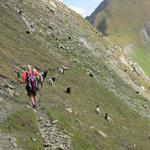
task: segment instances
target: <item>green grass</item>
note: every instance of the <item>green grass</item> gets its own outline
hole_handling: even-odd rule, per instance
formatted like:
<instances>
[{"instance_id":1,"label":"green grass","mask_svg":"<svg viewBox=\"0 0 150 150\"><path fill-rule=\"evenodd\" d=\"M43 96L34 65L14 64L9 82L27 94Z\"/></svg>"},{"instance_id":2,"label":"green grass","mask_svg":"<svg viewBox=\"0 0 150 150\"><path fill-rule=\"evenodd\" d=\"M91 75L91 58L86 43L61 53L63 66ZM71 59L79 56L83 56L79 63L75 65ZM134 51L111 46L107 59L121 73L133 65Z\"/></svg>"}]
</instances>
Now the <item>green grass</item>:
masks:
<instances>
[{"instance_id":1,"label":"green grass","mask_svg":"<svg viewBox=\"0 0 150 150\"><path fill-rule=\"evenodd\" d=\"M148 119L143 118L137 113L126 105L121 102L114 94L110 92L101 85L97 85L97 83L83 72L79 67L76 71L69 72L60 78L55 85L54 89L49 93L51 98L55 97L55 101L57 104L57 106L46 106L47 112L50 118L57 119L60 127L66 130L72 135L72 142L75 149L79 149L83 150L89 148L89 150L93 150L101 148L102 149L118 149L118 150L130 148L136 143L139 146L134 149L140 149L144 145L145 149L148 149L149 144L147 139L146 141L142 140L147 138L146 133L142 130L150 130L148 125L150 122ZM72 94L70 95L65 94L64 91L67 84L70 85L76 84L72 90ZM106 121L104 119L105 112L109 112L109 113L113 119L113 123L109 123ZM108 139L104 139L98 134L98 130L101 130L108 135ZM95 108L97 104L100 104L101 112L99 116L95 113ZM73 109L73 114L66 111L67 104L71 105L72 111ZM127 94L131 94L135 99L136 95L129 89L131 88L127 87L128 91ZM94 126L94 129L90 129L90 126ZM114 76L119 83L119 79ZM49 100L49 103L53 103L53 101ZM139 143L139 134L141 138ZM82 89L78 88L82 86ZM130 146L125 146L126 144ZM67 81L64 79L68 79Z\"/></svg>"},{"instance_id":2,"label":"green grass","mask_svg":"<svg viewBox=\"0 0 150 150\"><path fill-rule=\"evenodd\" d=\"M71 137L74 150L80 150L84 149L89 148L89 150L95 149L93 144L91 144L90 140L87 140L87 138L83 132L82 132L80 127L79 129L77 122L71 115L67 114L64 110L60 110L60 107L59 109L57 108L49 108L47 109L48 115L51 117L49 118L58 119L59 121L59 127L63 129L67 130L67 131Z\"/></svg>"},{"instance_id":3,"label":"green grass","mask_svg":"<svg viewBox=\"0 0 150 150\"><path fill-rule=\"evenodd\" d=\"M135 50L134 50L131 55L135 62L137 62L143 69L145 73L149 76L150 76L150 66L149 68L150 64L150 60L149 57L150 59L149 55L150 55L148 51L144 48L139 48Z\"/></svg>"},{"instance_id":4,"label":"green grass","mask_svg":"<svg viewBox=\"0 0 150 150\"><path fill-rule=\"evenodd\" d=\"M115 72L108 66L104 56L105 54L105 50L109 46L105 40L100 38L97 32L82 19L77 15L73 13L69 14L63 10L58 18L50 12L42 8L38 5L36 0L33 0L31 6L29 1L27 4L19 3L28 16L33 20L36 27L36 32L28 36L25 32L27 29L20 17L13 8L7 9L0 7L0 62L0 74L5 76L9 79L14 81L15 76L14 71L15 65L20 66L24 64L34 64L43 70L44 68L49 69L49 73L47 79L41 92L42 107L45 109L50 118L57 119L59 128L67 130L67 134L71 135L73 146L75 150L125 150L129 149L142 150L149 150L148 132L150 129L149 124L150 122L148 118L139 115L142 111L146 112L146 111L137 106L147 101L136 93L130 86L123 82ZM39 150L43 149L42 143L43 143L42 139L39 134L35 115L30 109L25 109L18 111L14 110L14 113L9 116L0 126L3 132L8 133L16 137L19 144L26 150ZM27 98L23 92L22 87L20 87L20 96L15 98L16 106L19 102L24 106L26 103ZM126 105L123 99L126 95L131 98L131 102L135 103L136 111L133 110L131 106ZM62 65L65 65L71 68L62 75L60 75L57 68ZM92 49L87 49L84 45L78 46L80 44L79 39L81 38L85 39L87 43L92 45ZM113 120L110 124L104 120L104 116L107 111ZM56 77L56 81L54 82L54 86L50 86L47 82L50 77ZM101 112L99 116L95 113L95 108L98 103L101 109ZM98 130L101 130L109 136L105 139L98 134ZM50 24L53 28L49 35L46 27ZM68 86L72 89L71 94L66 94L65 91ZM71 107L73 111L71 114L66 111L67 106ZM63 44L66 47L62 49L57 48L59 44ZM67 46L72 49L69 54L66 50ZM87 73L88 69L94 76L93 78ZM45 17L41 22L39 18L42 14ZM73 58L78 59L80 63L73 62ZM116 83L119 85L112 89L113 84ZM68 40L68 36L72 36L72 40ZM33 143L32 138L35 138L37 141ZM51 35L53 34L58 38L57 40ZM91 130L90 125L95 128ZM136 144L136 149L132 146ZM121 34L125 34L124 30ZM118 95L122 95L123 97L119 97ZM41 29L43 32L39 33Z\"/></svg>"},{"instance_id":5,"label":"green grass","mask_svg":"<svg viewBox=\"0 0 150 150\"><path fill-rule=\"evenodd\" d=\"M43 149L43 144L42 146L43 141L41 136L40 135L37 125L37 121L36 120L35 115L32 110L26 109L25 109L21 111L18 111L7 118L0 126L2 132L11 134L17 138L17 142L23 149L28 150L39 150ZM33 138L37 140L34 143L32 140Z\"/></svg>"}]
</instances>

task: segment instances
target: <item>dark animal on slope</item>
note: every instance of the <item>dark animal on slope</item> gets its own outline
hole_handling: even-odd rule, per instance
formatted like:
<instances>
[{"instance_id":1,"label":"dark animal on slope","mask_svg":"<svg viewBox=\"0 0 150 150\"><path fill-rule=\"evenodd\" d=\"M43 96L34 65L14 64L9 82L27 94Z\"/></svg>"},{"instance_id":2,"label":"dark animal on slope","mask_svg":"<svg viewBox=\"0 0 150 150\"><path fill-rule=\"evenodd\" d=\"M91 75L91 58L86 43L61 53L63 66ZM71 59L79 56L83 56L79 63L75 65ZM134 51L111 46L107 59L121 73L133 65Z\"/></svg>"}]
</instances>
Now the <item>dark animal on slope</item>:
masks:
<instances>
[{"instance_id":1,"label":"dark animal on slope","mask_svg":"<svg viewBox=\"0 0 150 150\"><path fill-rule=\"evenodd\" d=\"M106 111L105 116L106 117L104 117L106 121L108 121L109 122L113 120L110 118L110 117Z\"/></svg>"},{"instance_id":2,"label":"dark animal on slope","mask_svg":"<svg viewBox=\"0 0 150 150\"><path fill-rule=\"evenodd\" d=\"M44 81L47 76L48 72L48 71L47 70L41 73L41 74L43 78Z\"/></svg>"},{"instance_id":3,"label":"dark animal on slope","mask_svg":"<svg viewBox=\"0 0 150 150\"><path fill-rule=\"evenodd\" d=\"M38 82L42 87L43 85L43 83L47 76L48 72L47 70L41 73L41 74L43 81L42 80L38 80Z\"/></svg>"},{"instance_id":4,"label":"dark animal on slope","mask_svg":"<svg viewBox=\"0 0 150 150\"><path fill-rule=\"evenodd\" d=\"M71 92L71 87L69 87L66 89L66 93L70 94Z\"/></svg>"}]
</instances>

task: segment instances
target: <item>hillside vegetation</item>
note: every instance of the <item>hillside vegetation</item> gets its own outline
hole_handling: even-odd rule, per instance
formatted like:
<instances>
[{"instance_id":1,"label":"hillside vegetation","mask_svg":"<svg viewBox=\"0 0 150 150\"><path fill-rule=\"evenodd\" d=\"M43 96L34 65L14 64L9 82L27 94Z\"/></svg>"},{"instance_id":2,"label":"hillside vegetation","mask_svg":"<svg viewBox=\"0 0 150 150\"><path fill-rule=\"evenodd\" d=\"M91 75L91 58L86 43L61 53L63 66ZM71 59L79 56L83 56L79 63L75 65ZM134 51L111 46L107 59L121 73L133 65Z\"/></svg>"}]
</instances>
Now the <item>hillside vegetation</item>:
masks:
<instances>
[{"instance_id":1,"label":"hillside vegetation","mask_svg":"<svg viewBox=\"0 0 150 150\"><path fill-rule=\"evenodd\" d=\"M96 28L102 32L114 41L119 45L120 45L124 52L140 65L147 74L148 75L150 75L150 70L148 66L150 65L149 52L149 43L150 39L149 35L150 27L149 23L150 19L149 8L150 10L150 1L148 0L142 0L144 1L138 0L104 0L91 15L87 18Z\"/></svg>"},{"instance_id":2,"label":"hillside vegetation","mask_svg":"<svg viewBox=\"0 0 150 150\"><path fill-rule=\"evenodd\" d=\"M149 150L150 144L149 134L150 128L150 108L148 90L149 92L149 83L125 66L116 58L120 53L118 50L116 55L108 55L114 48L112 43L108 39L104 37L86 21L80 16L72 11L60 2L56 0L1 0L0 3L0 149L5 150L59 150L57 149L69 150ZM39 92L39 106L36 111L29 107L29 101L23 86L19 84L15 79L16 78L15 69L21 71L28 64L36 65L41 71L48 69L48 76L45 81L44 86ZM59 71L59 66L66 66L68 69L61 75ZM100 113L96 114L96 107L98 104L100 108ZM50 83L50 78L56 78L52 86ZM69 86L71 89L71 94L67 93L66 90ZM140 86L141 84L146 88L143 92ZM110 117L109 119L105 118L106 111ZM137 80L137 85L132 80L132 79Z\"/></svg>"}]
</instances>

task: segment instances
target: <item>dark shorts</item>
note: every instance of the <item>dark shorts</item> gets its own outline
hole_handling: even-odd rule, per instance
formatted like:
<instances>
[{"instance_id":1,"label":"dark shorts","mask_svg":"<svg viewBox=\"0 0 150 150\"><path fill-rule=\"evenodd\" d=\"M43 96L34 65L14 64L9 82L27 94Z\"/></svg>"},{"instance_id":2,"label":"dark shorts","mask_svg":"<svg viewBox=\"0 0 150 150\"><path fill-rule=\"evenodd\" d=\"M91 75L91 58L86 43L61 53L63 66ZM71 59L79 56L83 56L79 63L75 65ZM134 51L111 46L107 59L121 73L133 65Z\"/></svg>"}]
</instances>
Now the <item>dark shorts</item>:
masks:
<instances>
[{"instance_id":1,"label":"dark shorts","mask_svg":"<svg viewBox=\"0 0 150 150\"><path fill-rule=\"evenodd\" d=\"M26 90L29 97L34 96L36 96L37 93L36 90L31 90L30 87L26 87Z\"/></svg>"}]
</instances>

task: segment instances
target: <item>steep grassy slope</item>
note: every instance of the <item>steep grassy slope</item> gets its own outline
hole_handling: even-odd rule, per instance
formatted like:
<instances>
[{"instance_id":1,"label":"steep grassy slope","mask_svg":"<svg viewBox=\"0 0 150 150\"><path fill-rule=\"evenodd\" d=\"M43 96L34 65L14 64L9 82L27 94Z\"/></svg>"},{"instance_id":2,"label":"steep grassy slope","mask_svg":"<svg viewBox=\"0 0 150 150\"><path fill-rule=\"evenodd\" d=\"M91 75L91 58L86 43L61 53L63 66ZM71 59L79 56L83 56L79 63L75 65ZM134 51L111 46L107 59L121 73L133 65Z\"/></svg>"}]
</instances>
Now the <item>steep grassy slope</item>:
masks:
<instances>
[{"instance_id":1,"label":"steep grassy slope","mask_svg":"<svg viewBox=\"0 0 150 150\"><path fill-rule=\"evenodd\" d=\"M0 104L0 135L9 135L17 138L17 143L22 149L29 150L39 150L44 149L42 136L37 126L38 120L36 114L29 107L25 108L28 103L28 99L25 94L24 87L18 84L15 80L16 76L14 72L15 68L20 68L24 65L31 64L38 66L41 70L48 69L49 73L43 88L40 92L41 105L38 111L43 113L48 116L50 120L58 119L58 127L66 132L71 137L73 149L78 150L124 150L131 149L142 150L140 149L148 150L150 145L148 137L150 128L149 101L141 96L125 82L120 78L115 69L111 67L107 59L106 55L108 44L105 39L101 38L95 29L82 18L57 1L25 0L26 1L14 0L5 0L0 2L0 79L1 77L0 85ZM5 79L16 88L14 90L20 94L14 97L7 94L7 88L3 86ZM65 74L59 74L58 67L65 64L69 69ZM56 77L53 87L48 84L48 79L52 77ZM105 121L104 117L107 111L112 119L112 122ZM98 104L100 105L100 115L96 114L95 109ZM71 87L71 94L67 94L65 91L67 87ZM28 34L31 26L36 30ZM141 105L146 104L146 109ZM107 134L103 136L102 132ZM4 150L9 149L4 147Z\"/></svg>"},{"instance_id":2,"label":"steep grassy slope","mask_svg":"<svg viewBox=\"0 0 150 150\"><path fill-rule=\"evenodd\" d=\"M107 35L120 45L125 52L125 53L130 54L134 60L138 62L142 67L147 74L150 75L150 71L149 67L148 67L150 63L149 58L149 24L150 16L149 14L150 4L149 0L143 0L141 3L141 0L104 0L104 2L100 5L98 7L87 19L93 24L102 32Z\"/></svg>"}]
</instances>

